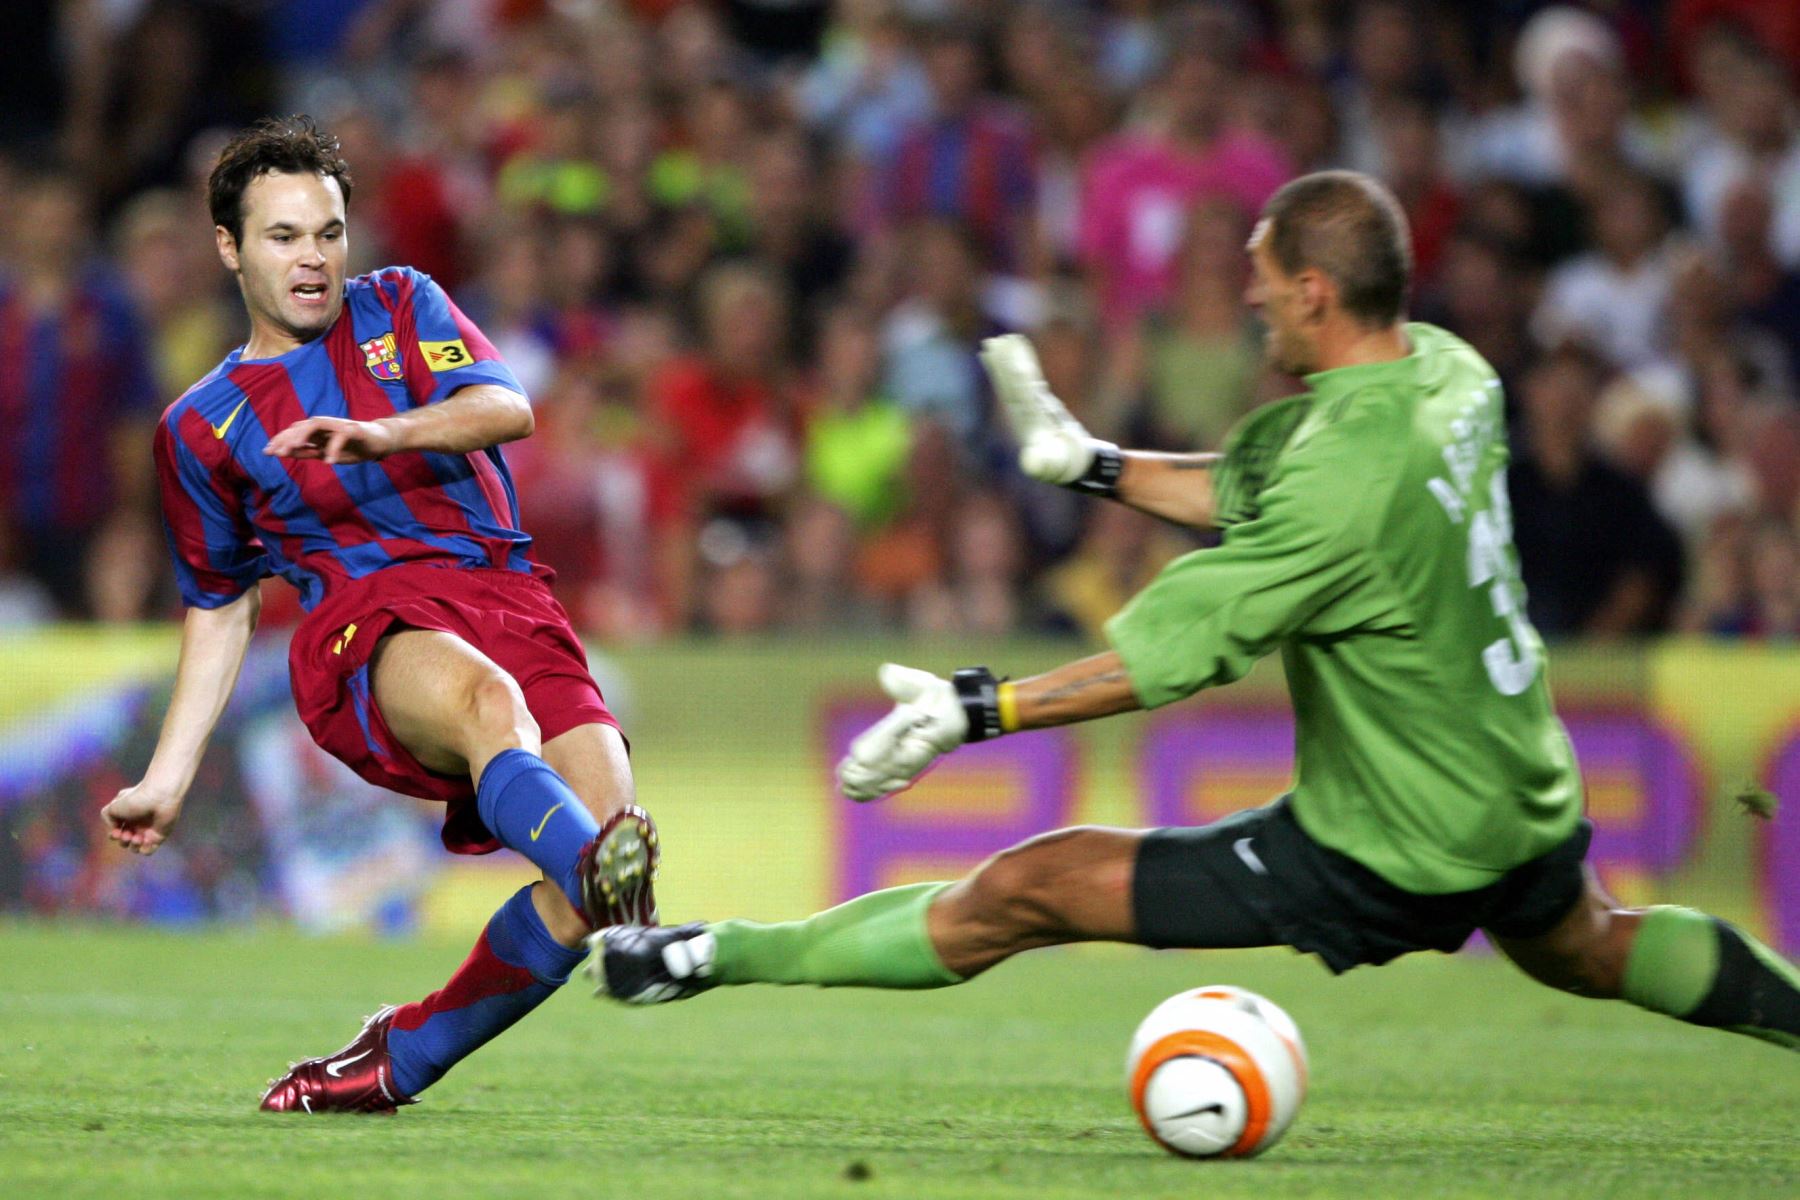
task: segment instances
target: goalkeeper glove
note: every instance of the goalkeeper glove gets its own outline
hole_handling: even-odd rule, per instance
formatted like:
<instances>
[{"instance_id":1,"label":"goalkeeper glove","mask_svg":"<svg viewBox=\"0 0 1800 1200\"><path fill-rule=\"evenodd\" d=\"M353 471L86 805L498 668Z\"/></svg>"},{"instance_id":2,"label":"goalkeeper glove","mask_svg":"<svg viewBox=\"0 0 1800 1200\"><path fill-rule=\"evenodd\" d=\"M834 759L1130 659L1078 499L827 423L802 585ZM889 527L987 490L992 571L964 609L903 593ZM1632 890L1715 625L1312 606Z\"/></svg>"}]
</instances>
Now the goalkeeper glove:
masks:
<instances>
[{"instance_id":1,"label":"goalkeeper glove","mask_svg":"<svg viewBox=\"0 0 1800 1200\"><path fill-rule=\"evenodd\" d=\"M878 677L882 688L897 705L888 715L857 737L836 770L841 790L852 799L865 802L909 787L938 757L967 742L983 740L1003 733L999 704L999 683L986 667L958 670L950 681L921 670L890 663L881 666Z\"/></svg>"},{"instance_id":2,"label":"goalkeeper glove","mask_svg":"<svg viewBox=\"0 0 1800 1200\"><path fill-rule=\"evenodd\" d=\"M1093 494L1113 496L1124 461L1118 445L1092 437L1047 386L1036 352L1027 338L1012 334L984 339L979 355L1021 447L1019 457L1021 469L1032 478Z\"/></svg>"}]
</instances>

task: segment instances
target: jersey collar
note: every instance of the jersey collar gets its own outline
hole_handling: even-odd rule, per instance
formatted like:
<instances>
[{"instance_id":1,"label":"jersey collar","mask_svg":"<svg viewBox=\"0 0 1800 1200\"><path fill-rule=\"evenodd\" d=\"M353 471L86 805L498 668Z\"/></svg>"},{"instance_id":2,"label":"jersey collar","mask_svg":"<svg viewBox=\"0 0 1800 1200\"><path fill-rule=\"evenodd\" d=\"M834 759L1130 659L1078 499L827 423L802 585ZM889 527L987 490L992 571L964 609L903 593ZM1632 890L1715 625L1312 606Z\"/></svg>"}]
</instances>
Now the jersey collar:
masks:
<instances>
[{"instance_id":1,"label":"jersey collar","mask_svg":"<svg viewBox=\"0 0 1800 1200\"><path fill-rule=\"evenodd\" d=\"M1308 389L1321 401L1379 383L1411 380L1421 359L1423 341L1417 323L1409 323L1405 328L1411 347L1411 352L1402 358L1373 363L1341 367L1309 374L1303 377Z\"/></svg>"}]
</instances>

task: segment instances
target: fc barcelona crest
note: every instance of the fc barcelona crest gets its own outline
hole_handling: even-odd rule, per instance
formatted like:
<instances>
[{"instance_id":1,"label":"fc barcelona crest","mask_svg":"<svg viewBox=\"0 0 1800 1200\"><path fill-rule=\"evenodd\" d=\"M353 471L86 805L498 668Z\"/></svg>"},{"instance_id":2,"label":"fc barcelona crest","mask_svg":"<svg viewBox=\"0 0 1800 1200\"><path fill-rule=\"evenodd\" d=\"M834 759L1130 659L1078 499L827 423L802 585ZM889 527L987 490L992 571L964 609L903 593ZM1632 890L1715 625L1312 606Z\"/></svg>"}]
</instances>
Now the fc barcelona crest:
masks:
<instances>
[{"instance_id":1,"label":"fc barcelona crest","mask_svg":"<svg viewBox=\"0 0 1800 1200\"><path fill-rule=\"evenodd\" d=\"M392 332L387 332L359 344L365 356L365 364L370 372L378 381L397 381L403 379L403 364L398 353L396 338Z\"/></svg>"}]
</instances>

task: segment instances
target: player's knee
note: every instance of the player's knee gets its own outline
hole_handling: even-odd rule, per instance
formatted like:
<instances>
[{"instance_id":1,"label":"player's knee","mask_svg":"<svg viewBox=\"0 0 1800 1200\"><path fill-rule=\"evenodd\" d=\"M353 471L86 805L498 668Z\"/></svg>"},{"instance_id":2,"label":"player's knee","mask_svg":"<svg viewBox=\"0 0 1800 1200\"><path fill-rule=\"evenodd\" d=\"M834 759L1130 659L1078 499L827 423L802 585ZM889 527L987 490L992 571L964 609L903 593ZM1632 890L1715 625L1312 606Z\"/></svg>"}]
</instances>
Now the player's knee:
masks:
<instances>
[{"instance_id":1,"label":"player's knee","mask_svg":"<svg viewBox=\"0 0 1800 1200\"><path fill-rule=\"evenodd\" d=\"M966 917L983 928L1022 935L1034 932L1041 919L1034 900L1035 882L1029 864L1021 861L1015 849L999 853L982 864L969 879L962 899Z\"/></svg>"},{"instance_id":2,"label":"player's knee","mask_svg":"<svg viewBox=\"0 0 1800 1200\"><path fill-rule=\"evenodd\" d=\"M511 677L498 670L482 675L471 684L462 702L471 734L484 746L506 745L521 746L536 751L540 741L538 726L526 705L521 689Z\"/></svg>"},{"instance_id":3,"label":"player's knee","mask_svg":"<svg viewBox=\"0 0 1800 1200\"><path fill-rule=\"evenodd\" d=\"M1077 842L1084 830L1068 829L1041 835L996 854L981 866L971 880L969 899L972 907L985 923L1006 929L1021 936L1050 935L1062 932L1067 923L1063 910L1067 882L1062 865L1072 844Z\"/></svg>"},{"instance_id":4,"label":"player's knee","mask_svg":"<svg viewBox=\"0 0 1800 1200\"><path fill-rule=\"evenodd\" d=\"M1585 950L1579 972L1584 995L1600 998L1619 998L1623 993L1625 973L1641 916L1637 910L1609 909L1600 924L1599 935Z\"/></svg>"},{"instance_id":5,"label":"player's knee","mask_svg":"<svg viewBox=\"0 0 1800 1200\"><path fill-rule=\"evenodd\" d=\"M1603 957L1591 952L1567 955L1555 963L1548 978L1539 977L1552 986L1576 995L1593 998L1615 998L1619 993L1619 984L1623 974Z\"/></svg>"},{"instance_id":6,"label":"player's knee","mask_svg":"<svg viewBox=\"0 0 1800 1200\"><path fill-rule=\"evenodd\" d=\"M1537 953L1517 959L1525 971L1541 983L1579 996L1606 999L1621 995L1625 968L1635 924L1628 913L1609 911L1598 917L1582 937L1539 949Z\"/></svg>"}]
</instances>

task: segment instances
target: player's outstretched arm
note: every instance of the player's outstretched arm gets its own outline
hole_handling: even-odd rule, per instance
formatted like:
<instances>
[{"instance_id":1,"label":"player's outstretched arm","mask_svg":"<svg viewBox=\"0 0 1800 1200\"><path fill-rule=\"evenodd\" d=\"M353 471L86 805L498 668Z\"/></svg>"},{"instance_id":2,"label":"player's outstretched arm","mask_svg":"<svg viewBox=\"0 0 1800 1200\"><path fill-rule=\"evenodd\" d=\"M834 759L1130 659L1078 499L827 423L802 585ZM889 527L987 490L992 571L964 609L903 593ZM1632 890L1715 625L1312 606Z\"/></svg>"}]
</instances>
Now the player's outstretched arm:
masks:
<instances>
[{"instance_id":1,"label":"player's outstretched arm","mask_svg":"<svg viewBox=\"0 0 1800 1200\"><path fill-rule=\"evenodd\" d=\"M897 705L889 714L856 738L838 768L838 780L845 795L860 802L875 799L909 787L938 757L961 745L1017 731L1074 723L1141 708L1119 655L1108 651L1017 682L999 682L986 667L959 669L949 681L924 671L889 663L879 669L880 684Z\"/></svg>"},{"instance_id":2,"label":"player's outstretched arm","mask_svg":"<svg viewBox=\"0 0 1800 1200\"><path fill-rule=\"evenodd\" d=\"M140 783L119 792L101 811L110 839L131 852L149 856L165 840L195 775L207 743L233 689L260 614L260 593L254 586L237 599L216 609L191 608L186 615L174 689L152 758Z\"/></svg>"},{"instance_id":3,"label":"player's outstretched arm","mask_svg":"<svg viewBox=\"0 0 1800 1200\"><path fill-rule=\"evenodd\" d=\"M1220 456L1213 454L1168 454L1121 450L1116 444L1094 438L1049 389L1031 341L1020 335L1006 335L983 340L980 356L1020 445L1019 466L1034 479L1113 499L1166 520L1194 527L1210 527L1214 512L1210 469Z\"/></svg>"},{"instance_id":4,"label":"player's outstretched arm","mask_svg":"<svg viewBox=\"0 0 1800 1200\"><path fill-rule=\"evenodd\" d=\"M375 461L404 451L427 451L452 454L467 453L530 436L535 422L528 399L512 389L493 384L477 384L459 389L447 399L373 421L361 421L330 417L308 417L275 434L264 448L265 454L343 464Z\"/></svg>"}]
</instances>

